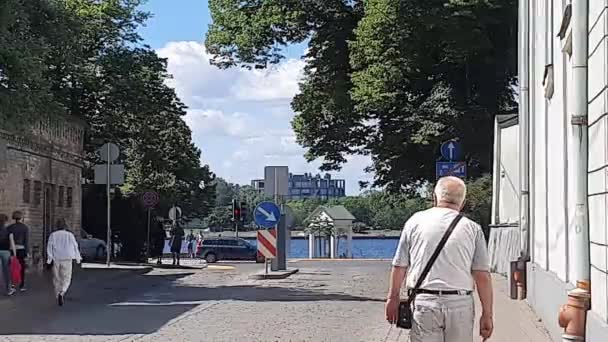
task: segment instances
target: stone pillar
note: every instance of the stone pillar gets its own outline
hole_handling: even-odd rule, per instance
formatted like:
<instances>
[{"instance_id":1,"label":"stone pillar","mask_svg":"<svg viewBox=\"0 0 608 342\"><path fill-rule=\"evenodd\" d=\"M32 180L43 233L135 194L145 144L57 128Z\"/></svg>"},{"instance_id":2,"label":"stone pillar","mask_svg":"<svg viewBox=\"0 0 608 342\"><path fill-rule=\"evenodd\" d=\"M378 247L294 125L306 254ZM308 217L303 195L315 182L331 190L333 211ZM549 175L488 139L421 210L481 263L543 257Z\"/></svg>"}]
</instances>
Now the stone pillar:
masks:
<instances>
[{"instance_id":1,"label":"stone pillar","mask_svg":"<svg viewBox=\"0 0 608 342\"><path fill-rule=\"evenodd\" d=\"M332 234L330 237L330 257L331 259L335 259L336 257L336 238L335 234Z\"/></svg>"},{"instance_id":2,"label":"stone pillar","mask_svg":"<svg viewBox=\"0 0 608 342\"><path fill-rule=\"evenodd\" d=\"M315 239L314 234L310 233L308 237L308 244L309 258L311 259L315 257Z\"/></svg>"},{"instance_id":3,"label":"stone pillar","mask_svg":"<svg viewBox=\"0 0 608 342\"><path fill-rule=\"evenodd\" d=\"M346 253L346 257L348 258L352 258L353 256L352 249L352 239L353 235L352 228L347 232L347 240Z\"/></svg>"}]
</instances>

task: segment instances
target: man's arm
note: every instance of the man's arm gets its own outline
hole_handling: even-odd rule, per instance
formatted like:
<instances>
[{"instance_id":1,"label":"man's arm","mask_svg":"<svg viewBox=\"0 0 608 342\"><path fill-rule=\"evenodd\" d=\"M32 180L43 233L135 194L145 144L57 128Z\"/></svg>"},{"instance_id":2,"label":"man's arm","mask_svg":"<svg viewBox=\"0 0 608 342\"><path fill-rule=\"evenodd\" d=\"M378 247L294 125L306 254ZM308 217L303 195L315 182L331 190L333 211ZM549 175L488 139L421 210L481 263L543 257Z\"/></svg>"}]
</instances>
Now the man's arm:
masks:
<instances>
[{"instance_id":1,"label":"man's arm","mask_svg":"<svg viewBox=\"0 0 608 342\"><path fill-rule=\"evenodd\" d=\"M399 299L401 287L406 277L407 273L407 267L393 266L390 277L390 285L388 295L388 299Z\"/></svg>"},{"instance_id":2,"label":"man's arm","mask_svg":"<svg viewBox=\"0 0 608 342\"><path fill-rule=\"evenodd\" d=\"M481 302L482 310L482 316L493 317L493 290L491 276L489 272L485 271L472 271L472 275L474 279L479 297Z\"/></svg>"}]
</instances>

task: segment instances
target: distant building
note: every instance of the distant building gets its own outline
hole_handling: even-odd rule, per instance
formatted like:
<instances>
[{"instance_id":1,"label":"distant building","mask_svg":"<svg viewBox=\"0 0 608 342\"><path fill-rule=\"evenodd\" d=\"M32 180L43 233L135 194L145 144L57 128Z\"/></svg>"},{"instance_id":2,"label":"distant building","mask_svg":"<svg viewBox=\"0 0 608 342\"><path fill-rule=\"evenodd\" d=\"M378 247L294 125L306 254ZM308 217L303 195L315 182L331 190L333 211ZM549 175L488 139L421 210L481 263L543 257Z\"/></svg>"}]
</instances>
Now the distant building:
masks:
<instances>
[{"instance_id":1,"label":"distant building","mask_svg":"<svg viewBox=\"0 0 608 342\"><path fill-rule=\"evenodd\" d=\"M289 200L312 199L319 199L326 200L344 197L346 196L345 189L346 185L346 181L342 179L333 179L329 173L324 176L318 175L313 175L308 173L297 175L289 173L288 178L288 193L287 197ZM258 191L268 193L267 188L268 181L264 179L256 179L251 181L251 186Z\"/></svg>"}]
</instances>

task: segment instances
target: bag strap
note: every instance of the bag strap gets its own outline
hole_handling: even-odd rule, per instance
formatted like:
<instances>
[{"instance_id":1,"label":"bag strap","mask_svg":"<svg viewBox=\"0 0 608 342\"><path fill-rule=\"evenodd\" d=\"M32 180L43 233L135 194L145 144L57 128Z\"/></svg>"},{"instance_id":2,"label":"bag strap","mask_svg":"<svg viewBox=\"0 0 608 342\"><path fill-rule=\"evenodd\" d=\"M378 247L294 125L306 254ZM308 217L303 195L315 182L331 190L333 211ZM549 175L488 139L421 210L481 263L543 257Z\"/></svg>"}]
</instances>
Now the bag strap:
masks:
<instances>
[{"instance_id":1,"label":"bag strap","mask_svg":"<svg viewBox=\"0 0 608 342\"><path fill-rule=\"evenodd\" d=\"M407 302L408 306L411 304L416 294L416 292L420 287L427 276L431 268L435 262L446 243L459 221L462 219L463 215L460 212L453 220L450 224L426 265L419 277L413 289L412 290L412 294L408 296Z\"/></svg>"}]
</instances>

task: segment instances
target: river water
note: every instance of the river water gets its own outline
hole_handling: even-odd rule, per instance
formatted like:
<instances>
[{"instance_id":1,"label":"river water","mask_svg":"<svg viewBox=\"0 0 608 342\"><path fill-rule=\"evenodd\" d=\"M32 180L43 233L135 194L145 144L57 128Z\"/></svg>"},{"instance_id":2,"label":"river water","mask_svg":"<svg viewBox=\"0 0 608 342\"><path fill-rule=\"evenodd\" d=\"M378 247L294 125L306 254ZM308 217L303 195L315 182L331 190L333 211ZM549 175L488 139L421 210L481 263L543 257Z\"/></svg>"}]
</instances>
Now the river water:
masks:
<instances>
[{"instance_id":1,"label":"river water","mask_svg":"<svg viewBox=\"0 0 608 342\"><path fill-rule=\"evenodd\" d=\"M399 239L397 238L388 238L384 239L353 239L353 258L360 259L392 259L396 250ZM308 258L308 241L305 239L292 239L290 245L289 258ZM346 253L346 239L340 239L338 247L338 256ZM245 239L255 246L258 242L254 239ZM183 253L187 253L187 246L185 242L182 245ZM169 248L168 243L165 247L165 253L169 253Z\"/></svg>"}]
</instances>

